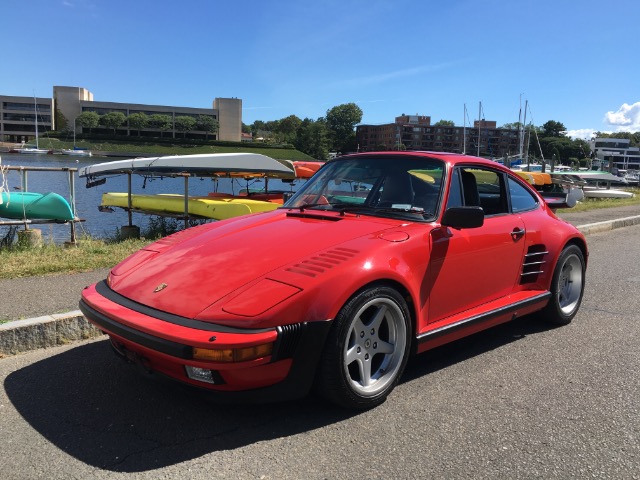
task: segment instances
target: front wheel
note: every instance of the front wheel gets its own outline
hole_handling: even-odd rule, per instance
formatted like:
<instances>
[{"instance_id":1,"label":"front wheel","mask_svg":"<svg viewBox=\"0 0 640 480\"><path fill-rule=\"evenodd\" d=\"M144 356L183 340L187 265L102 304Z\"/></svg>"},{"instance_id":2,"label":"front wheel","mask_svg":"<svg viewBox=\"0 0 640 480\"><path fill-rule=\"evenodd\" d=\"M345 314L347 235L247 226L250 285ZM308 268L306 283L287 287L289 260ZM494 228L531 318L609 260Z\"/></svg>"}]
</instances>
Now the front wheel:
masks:
<instances>
[{"instance_id":1,"label":"front wheel","mask_svg":"<svg viewBox=\"0 0 640 480\"><path fill-rule=\"evenodd\" d=\"M363 290L346 303L335 319L322 355L316 385L316 389L327 399L340 405L351 408L371 408L383 402L396 385L407 362L410 344L410 315L406 302L396 290L382 285Z\"/></svg>"},{"instance_id":2,"label":"front wheel","mask_svg":"<svg viewBox=\"0 0 640 480\"><path fill-rule=\"evenodd\" d=\"M569 245L562 251L555 268L550 291L552 295L551 299L545 309L541 311L541 316L548 322L559 325L565 325L570 323L578 310L583 296L585 281L585 274L586 266L584 256L580 248L575 245Z\"/></svg>"}]
</instances>

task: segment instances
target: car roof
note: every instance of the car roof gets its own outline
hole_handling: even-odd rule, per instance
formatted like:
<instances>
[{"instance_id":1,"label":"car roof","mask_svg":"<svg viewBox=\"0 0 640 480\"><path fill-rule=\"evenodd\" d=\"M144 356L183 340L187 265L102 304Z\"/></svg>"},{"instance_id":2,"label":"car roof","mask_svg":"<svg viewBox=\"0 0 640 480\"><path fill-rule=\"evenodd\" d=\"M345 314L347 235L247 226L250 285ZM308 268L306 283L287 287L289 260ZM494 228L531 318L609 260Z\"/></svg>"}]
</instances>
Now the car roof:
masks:
<instances>
[{"instance_id":1,"label":"car roof","mask_svg":"<svg viewBox=\"0 0 640 480\"><path fill-rule=\"evenodd\" d=\"M409 158L413 157L432 158L443 161L452 165L459 164L468 164L470 163L498 168L504 171L511 171L500 163L490 160L474 156L447 152L421 151L378 151L376 152L371 152L355 153L337 157L330 161L338 161L342 159L353 158L365 158L369 157L384 158Z\"/></svg>"}]
</instances>

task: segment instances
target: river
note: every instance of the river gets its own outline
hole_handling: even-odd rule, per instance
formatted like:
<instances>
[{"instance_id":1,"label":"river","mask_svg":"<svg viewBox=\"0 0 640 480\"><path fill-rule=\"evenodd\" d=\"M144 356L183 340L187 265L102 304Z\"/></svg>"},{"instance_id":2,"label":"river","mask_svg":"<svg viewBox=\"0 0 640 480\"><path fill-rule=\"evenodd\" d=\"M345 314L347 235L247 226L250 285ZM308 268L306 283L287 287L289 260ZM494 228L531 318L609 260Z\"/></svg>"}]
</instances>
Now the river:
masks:
<instances>
[{"instance_id":1,"label":"river","mask_svg":"<svg viewBox=\"0 0 640 480\"><path fill-rule=\"evenodd\" d=\"M106 184L86 189L86 178L78 178L78 171L74 175L75 181L76 216L86 221L75 223L78 239L84 234L99 238L114 238L119 228L128 225L128 216L126 211L117 208L111 213L99 211L102 194L108 192L127 192L127 175L107 177ZM0 158L0 167L6 166L73 168L80 168L114 159L99 157L72 157L64 155L38 155L1 153ZM69 172L28 171L28 191L40 193L55 192L70 200ZM182 178L145 179L141 176L135 174L132 178L132 192L148 194L169 193L184 193L184 182ZM30 227L41 229L44 241L61 243L70 240L70 225L45 224ZM205 195L216 190L216 185L211 178L192 178L189 182L189 195ZM245 180L218 179L217 191L226 192L237 192L248 185ZM11 191L18 191L22 184L21 173L16 171L4 171L5 183ZM139 226L143 232L148 223L150 216L133 212L133 224ZM288 191L297 187L284 184L277 180L269 180L269 188L273 190L283 189ZM6 235L9 227L0 225L0 239ZM260 188L264 183L259 181L250 185L254 188Z\"/></svg>"}]
</instances>

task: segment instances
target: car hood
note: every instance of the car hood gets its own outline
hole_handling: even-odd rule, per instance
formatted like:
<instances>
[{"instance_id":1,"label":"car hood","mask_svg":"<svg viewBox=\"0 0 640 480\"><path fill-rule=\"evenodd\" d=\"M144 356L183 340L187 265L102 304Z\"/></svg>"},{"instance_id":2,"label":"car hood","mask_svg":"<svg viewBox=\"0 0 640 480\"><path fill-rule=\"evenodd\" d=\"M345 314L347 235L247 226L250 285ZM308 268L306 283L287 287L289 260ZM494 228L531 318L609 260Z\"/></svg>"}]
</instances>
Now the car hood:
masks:
<instances>
[{"instance_id":1,"label":"car hood","mask_svg":"<svg viewBox=\"0 0 640 480\"><path fill-rule=\"evenodd\" d=\"M352 239L397 226L397 221L371 217L339 216L331 214L313 213L292 215L276 211L188 229L159 241L133 255L114 268L111 273L111 288L127 298L159 310L191 318L195 317L210 305L254 280L259 279L272 271L309 255Z\"/></svg>"}]
</instances>

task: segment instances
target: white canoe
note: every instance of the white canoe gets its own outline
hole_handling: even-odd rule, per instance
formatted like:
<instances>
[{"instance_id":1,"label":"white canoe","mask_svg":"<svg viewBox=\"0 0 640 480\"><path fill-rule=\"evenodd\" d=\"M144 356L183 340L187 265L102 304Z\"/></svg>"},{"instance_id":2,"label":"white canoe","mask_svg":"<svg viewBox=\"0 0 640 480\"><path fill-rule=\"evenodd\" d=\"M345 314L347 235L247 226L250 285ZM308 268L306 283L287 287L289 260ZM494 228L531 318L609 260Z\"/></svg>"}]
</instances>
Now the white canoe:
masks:
<instances>
[{"instance_id":1,"label":"white canoe","mask_svg":"<svg viewBox=\"0 0 640 480\"><path fill-rule=\"evenodd\" d=\"M609 189L584 189L584 196L587 198L630 198L634 197L634 193L621 190Z\"/></svg>"},{"instance_id":2,"label":"white canoe","mask_svg":"<svg viewBox=\"0 0 640 480\"><path fill-rule=\"evenodd\" d=\"M79 177L91 177L129 173L145 175L172 175L187 173L197 176L265 176L273 178L295 178L295 172L292 168L270 157L264 155L251 153L226 153L222 154L206 154L170 156L130 159L101 163L79 169Z\"/></svg>"}]
</instances>

